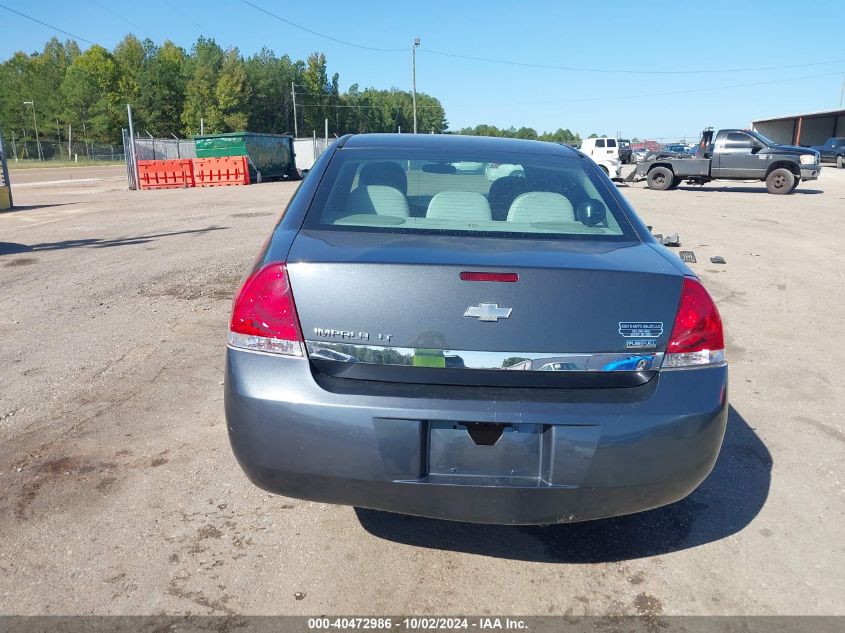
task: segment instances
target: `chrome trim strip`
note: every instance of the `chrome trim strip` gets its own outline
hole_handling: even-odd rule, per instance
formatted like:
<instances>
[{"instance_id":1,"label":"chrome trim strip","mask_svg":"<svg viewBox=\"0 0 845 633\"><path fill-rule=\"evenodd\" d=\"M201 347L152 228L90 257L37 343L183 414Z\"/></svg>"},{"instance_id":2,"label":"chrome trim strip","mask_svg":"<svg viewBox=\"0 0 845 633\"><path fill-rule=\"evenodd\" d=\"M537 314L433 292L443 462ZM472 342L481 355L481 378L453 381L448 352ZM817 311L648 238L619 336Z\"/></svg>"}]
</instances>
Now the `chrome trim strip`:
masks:
<instances>
[{"instance_id":1,"label":"chrome trim strip","mask_svg":"<svg viewBox=\"0 0 845 633\"><path fill-rule=\"evenodd\" d=\"M305 342L309 359L327 361L453 369L549 371L642 371L659 369L663 361L664 352L637 352L633 350L626 352L596 353L566 353L470 351L423 349L342 343L309 340Z\"/></svg>"}]
</instances>

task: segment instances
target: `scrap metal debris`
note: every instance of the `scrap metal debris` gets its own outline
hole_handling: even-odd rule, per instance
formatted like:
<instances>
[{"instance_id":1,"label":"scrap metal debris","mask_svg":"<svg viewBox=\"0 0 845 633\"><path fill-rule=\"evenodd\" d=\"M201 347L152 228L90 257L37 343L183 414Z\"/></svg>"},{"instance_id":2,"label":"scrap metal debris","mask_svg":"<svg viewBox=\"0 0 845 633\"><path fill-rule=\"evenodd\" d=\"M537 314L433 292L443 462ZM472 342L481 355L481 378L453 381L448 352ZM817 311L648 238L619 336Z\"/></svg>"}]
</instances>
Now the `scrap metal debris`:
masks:
<instances>
[{"instance_id":1,"label":"scrap metal debris","mask_svg":"<svg viewBox=\"0 0 845 633\"><path fill-rule=\"evenodd\" d=\"M724 257L720 256L714 256L710 258L711 263L718 264L726 264Z\"/></svg>"},{"instance_id":2,"label":"scrap metal debris","mask_svg":"<svg viewBox=\"0 0 845 633\"><path fill-rule=\"evenodd\" d=\"M664 246L677 247L681 245L679 234L675 233L669 235L663 239L662 243Z\"/></svg>"},{"instance_id":3,"label":"scrap metal debris","mask_svg":"<svg viewBox=\"0 0 845 633\"><path fill-rule=\"evenodd\" d=\"M682 260L687 263L697 263L696 257L693 251L679 251L679 255Z\"/></svg>"}]
</instances>

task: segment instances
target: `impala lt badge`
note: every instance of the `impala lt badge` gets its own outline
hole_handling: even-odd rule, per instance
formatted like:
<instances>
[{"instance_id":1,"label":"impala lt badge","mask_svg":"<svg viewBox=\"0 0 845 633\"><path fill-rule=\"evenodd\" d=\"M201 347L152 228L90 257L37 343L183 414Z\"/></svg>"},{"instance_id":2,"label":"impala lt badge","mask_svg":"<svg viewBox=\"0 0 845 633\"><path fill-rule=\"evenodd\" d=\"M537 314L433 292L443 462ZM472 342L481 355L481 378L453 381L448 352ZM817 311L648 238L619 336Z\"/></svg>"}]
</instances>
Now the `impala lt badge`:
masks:
<instances>
[{"instance_id":1,"label":"impala lt badge","mask_svg":"<svg viewBox=\"0 0 845 633\"><path fill-rule=\"evenodd\" d=\"M496 322L500 319L508 319L512 311L512 308L500 308L498 304L482 303L477 306L468 307L463 316L468 317L476 318L481 321L492 322Z\"/></svg>"}]
</instances>

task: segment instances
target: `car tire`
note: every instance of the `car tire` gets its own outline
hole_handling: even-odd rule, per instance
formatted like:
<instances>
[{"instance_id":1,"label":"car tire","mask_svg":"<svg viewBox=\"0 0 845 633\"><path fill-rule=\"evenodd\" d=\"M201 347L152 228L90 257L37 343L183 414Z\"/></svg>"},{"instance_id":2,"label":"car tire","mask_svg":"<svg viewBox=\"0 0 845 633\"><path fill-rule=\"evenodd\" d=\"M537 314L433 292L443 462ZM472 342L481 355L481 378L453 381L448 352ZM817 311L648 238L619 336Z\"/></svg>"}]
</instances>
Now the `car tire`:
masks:
<instances>
[{"instance_id":1,"label":"car tire","mask_svg":"<svg viewBox=\"0 0 845 633\"><path fill-rule=\"evenodd\" d=\"M682 183L683 179L679 177L675 176L677 177L674 177L671 185L668 189L674 189L676 188Z\"/></svg>"},{"instance_id":2,"label":"car tire","mask_svg":"<svg viewBox=\"0 0 845 633\"><path fill-rule=\"evenodd\" d=\"M792 172L785 168L776 168L766 177L766 185L767 191L771 194L783 195L789 193L793 190L795 182L795 177Z\"/></svg>"},{"instance_id":3,"label":"car tire","mask_svg":"<svg viewBox=\"0 0 845 633\"><path fill-rule=\"evenodd\" d=\"M837 156L836 159L836 164L837 168L841 169L845 168L845 157L841 156Z\"/></svg>"},{"instance_id":4,"label":"car tire","mask_svg":"<svg viewBox=\"0 0 845 633\"><path fill-rule=\"evenodd\" d=\"M671 169L664 167L656 167L649 171L647 178L647 184L650 189L659 190L661 191L669 189L674 181L675 177Z\"/></svg>"},{"instance_id":5,"label":"car tire","mask_svg":"<svg viewBox=\"0 0 845 633\"><path fill-rule=\"evenodd\" d=\"M606 176L609 176L609 172L607 168L603 165L599 165L599 166Z\"/></svg>"}]
</instances>

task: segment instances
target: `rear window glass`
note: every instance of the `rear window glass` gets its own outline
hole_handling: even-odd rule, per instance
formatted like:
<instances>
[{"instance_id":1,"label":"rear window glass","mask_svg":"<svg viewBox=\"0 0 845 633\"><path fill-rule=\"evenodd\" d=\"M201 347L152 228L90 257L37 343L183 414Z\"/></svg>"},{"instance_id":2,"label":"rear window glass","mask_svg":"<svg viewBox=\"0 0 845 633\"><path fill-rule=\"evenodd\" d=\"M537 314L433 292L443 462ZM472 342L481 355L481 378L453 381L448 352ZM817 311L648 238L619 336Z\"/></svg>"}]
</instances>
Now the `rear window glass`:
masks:
<instances>
[{"instance_id":1,"label":"rear window glass","mask_svg":"<svg viewBox=\"0 0 845 633\"><path fill-rule=\"evenodd\" d=\"M635 239L633 228L609 190L610 184L582 158L526 154L467 155L441 154L420 150L341 149L335 153L318 189L305 222L306 228L406 233L413 232L456 234L564 237L594 239Z\"/></svg>"}]
</instances>

